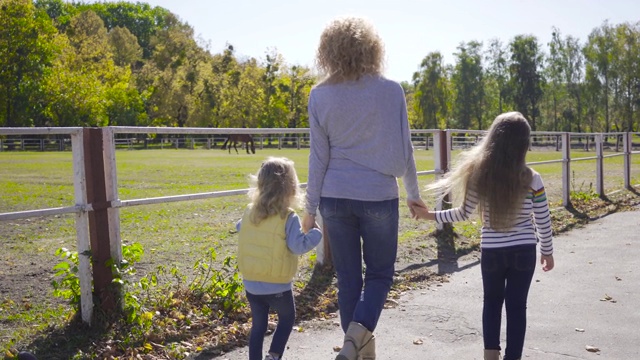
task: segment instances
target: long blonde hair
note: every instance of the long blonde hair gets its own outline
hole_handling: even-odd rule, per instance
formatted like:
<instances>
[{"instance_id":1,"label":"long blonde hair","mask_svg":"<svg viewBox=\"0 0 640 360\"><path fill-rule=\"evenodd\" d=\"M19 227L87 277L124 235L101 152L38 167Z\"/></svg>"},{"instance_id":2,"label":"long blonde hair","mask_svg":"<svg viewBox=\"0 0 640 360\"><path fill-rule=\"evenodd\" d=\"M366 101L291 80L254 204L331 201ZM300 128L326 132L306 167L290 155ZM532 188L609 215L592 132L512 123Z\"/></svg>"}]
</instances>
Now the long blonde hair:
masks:
<instances>
[{"instance_id":1,"label":"long blonde hair","mask_svg":"<svg viewBox=\"0 0 640 360\"><path fill-rule=\"evenodd\" d=\"M441 179L426 188L430 190L435 190L442 194L441 198L448 193L455 195L466 195L470 189L478 194L478 204L480 214L488 214L490 227L495 230L504 231L512 227L519 212L524 197L529 190L532 177L532 172L526 165L525 157L530 145L530 126L524 116L518 112L507 112L497 116L485 136L478 145L460 155L452 170Z\"/></svg>"},{"instance_id":2,"label":"long blonde hair","mask_svg":"<svg viewBox=\"0 0 640 360\"><path fill-rule=\"evenodd\" d=\"M364 75L381 75L383 71L384 59L384 44L371 23L364 18L354 17L344 17L335 19L328 24L322 33L316 55L316 65L325 75L325 81L332 82L341 82L351 80L357 80Z\"/></svg>"},{"instance_id":3,"label":"long blonde hair","mask_svg":"<svg viewBox=\"0 0 640 360\"><path fill-rule=\"evenodd\" d=\"M250 180L252 185L248 195L252 201L251 206L250 219L254 224L258 224L263 220L271 216L278 215L283 219L287 216L291 207L296 207L301 205L301 193L299 190L299 182L293 161L283 157L269 157L262 164L256 175L250 175Z\"/></svg>"}]
</instances>

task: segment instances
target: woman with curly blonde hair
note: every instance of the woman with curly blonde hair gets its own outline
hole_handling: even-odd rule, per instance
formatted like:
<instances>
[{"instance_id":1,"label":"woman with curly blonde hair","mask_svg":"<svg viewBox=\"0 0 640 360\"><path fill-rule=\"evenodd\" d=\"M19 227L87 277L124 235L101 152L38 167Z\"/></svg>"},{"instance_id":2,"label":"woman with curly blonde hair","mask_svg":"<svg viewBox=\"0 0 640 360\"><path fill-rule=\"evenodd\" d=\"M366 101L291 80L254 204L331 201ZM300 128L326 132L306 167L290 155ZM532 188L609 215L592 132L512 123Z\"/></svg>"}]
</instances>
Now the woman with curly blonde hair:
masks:
<instances>
[{"instance_id":1,"label":"woman with curly blonde hair","mask_svg":"<svg viewBox=\"0 0 640 360\"><path fill-rule=\"evenodd\" d=\"M392 283L397 250L399 213L399 188L397 178L402 178L407 192L407 203L412 214L414 207L426 207L420 197L409 127L404 91L398 83L387 79L383 75L384 45L372 25L362 18L348 17L334 20L325 28L321 36L316 59L318 68L324 73L324 79L311 90L308 107L311 144L306 202L306 212L303 222L303 229L312 229L318 206L327 232L338 280L338 301L342 328L345 333L343 346L335 360L375 359L375 340L373 334Z\"/></svg>"}]
</instances>

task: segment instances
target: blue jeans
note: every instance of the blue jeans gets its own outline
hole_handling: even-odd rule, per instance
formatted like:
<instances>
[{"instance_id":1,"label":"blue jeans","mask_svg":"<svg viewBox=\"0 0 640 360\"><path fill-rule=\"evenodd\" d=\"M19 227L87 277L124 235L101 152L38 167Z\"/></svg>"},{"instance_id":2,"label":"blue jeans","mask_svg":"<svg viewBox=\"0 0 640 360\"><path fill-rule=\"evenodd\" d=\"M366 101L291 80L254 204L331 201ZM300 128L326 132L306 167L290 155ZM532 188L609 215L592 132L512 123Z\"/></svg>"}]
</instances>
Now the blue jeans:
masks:
<instances>
[{"instance_id":1,"label":"blue jeans","mask_svg":"<svg viewBox=\"0 0 640 360\"><path fill-rule=\"evenodd\" d=\"M276 311L278 318L278 323L271 342L269 352L278 354L282 357L289 337L292 331L295 319L295 305L292 291L288 291L282 293L266 295L255 295L247 292L246 295L250 305L252 320L252 325L249 342L249 360L263 360L262 356L264 337L268 327L268 317L270 307Z\"/></svg>"},{"instance_id":2,"label":"blue jeans","mask_svg":"<svg viewBox=\"0 0 640 360\"><path fill-rule=\"evenodd\" d=\"M392 283L397 250L399 213L398 208L398 199L379 201L363 201L322 197L319 206L323 221L329 237L331 252L338 279L338 302L342 329L346 332L350 322L354 321L361 324L371 331L375 329ZM363 279L363 259L365 266Z\"/></svg>"},{"instance_id":3,"label":"blue jeans","mask_svg":"<svg viewBox=\"0 0 640 360\"><path fill-rule=\"evenodd\" d=\"M506 348L503 360L520 359L523 351L526 328L526 313L528 293L536 265L536 245L522 245L493 249L482 249L481 260L481 266L484 294L483 319L483 333L485 349L491 349L500 350L500 337L502 308L504 302L506 309Z\"/></svg>"}]
</instances>

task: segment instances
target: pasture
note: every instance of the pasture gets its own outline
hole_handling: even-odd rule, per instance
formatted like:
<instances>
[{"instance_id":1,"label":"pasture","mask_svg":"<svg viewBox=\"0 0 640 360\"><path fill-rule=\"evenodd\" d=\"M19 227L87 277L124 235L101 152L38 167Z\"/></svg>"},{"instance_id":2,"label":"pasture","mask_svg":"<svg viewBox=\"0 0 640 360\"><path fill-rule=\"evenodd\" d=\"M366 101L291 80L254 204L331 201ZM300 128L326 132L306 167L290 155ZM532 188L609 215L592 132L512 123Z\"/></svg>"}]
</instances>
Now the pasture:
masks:
<instances>
[{"instance_id":1,"label":"pasture","mask_svg":"<svg viewBox=\"0 0 640 360\"><path fill-rule=\"evenodd\" d=\"M140 242L146 252L137 268L142 276L159 265L173 265L187 270L213 246L221 259L235 252L234 224L240 217L247 200L247 196L233 196L205 200L127 207L120 209L122 243ZM60 260L54 256L55 250L62 247L75 249L74 215L57 216L0 222L0 349L12 338L18 329L42 325L44 314L61 314L49 310L63 305L51 296L52 267ZM300 183L307 180L308 149L263 149L253 155L229 153L220 149L206 150L165 149L133 151L121 150L116 153L119 198L123 200L248 188L248 174L254 173L267 156L285 156L295 161ZM0 152L0 212L18 211L74 205L71 152ZM427 236L436 228L431 224L411 220L403 203L405 195L400 181L401 208L400 241L406 248L400 251L399 260L405 263L422 263L434 252L414 253L416 244L425 249L436 249L435 239ZM595 189L595 160L572 162L572 192L587 193ZM544 177L552 209L561 206L561 163L533 166ZM622 170L622 157L605 158L605 192L623 189ZM418 172L434 168L433 151L416 149L415 155ZM531 162L561 159L560 151L530 151L527 160ZM474 223L455 226L457 231L477 244L478 226ZM640 184L640 156L634 155L632 166L632 184ZM313 266L313 251L300 264L307 270ZM595 156L595 152L573 151L572 158ZM430 175L419 177L421 186L428 184L434 177ZM424 193L425 202L433 206L433 198ZM49 322L65 321L60 317ZM22 304L16 307L8 304Z\"/></svg>"}]
</instances>

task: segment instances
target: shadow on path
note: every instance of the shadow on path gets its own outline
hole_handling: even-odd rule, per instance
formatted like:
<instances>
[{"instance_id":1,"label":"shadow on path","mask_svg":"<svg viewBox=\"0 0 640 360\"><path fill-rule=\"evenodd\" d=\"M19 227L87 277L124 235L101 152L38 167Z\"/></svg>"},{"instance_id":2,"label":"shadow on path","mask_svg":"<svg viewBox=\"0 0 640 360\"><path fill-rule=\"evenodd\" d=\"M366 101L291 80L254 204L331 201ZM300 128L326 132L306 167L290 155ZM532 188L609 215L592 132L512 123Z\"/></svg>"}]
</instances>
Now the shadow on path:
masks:
<instances>
[{"instance_id":1,"label":"shadow on path","mask_svg":"<svg viewBox=\"0 0 640 360\"><path fill-rule=\"evenodd\" d=\"M445 225L442 230L437 230L431 235L436 238L437 250L437 258L423 263L418 263L409 265L404 268L397 271L399 274L422 269L437 266L437 274L440 275L450 274L461 271L479 264L479 259L461 267L459 265L459 259L464 256L478 250L474 247L466 247L458 249L456 246L456 241L460 236L454 232L453 227L449 225Z\"/></svg>"}]
</instances>

